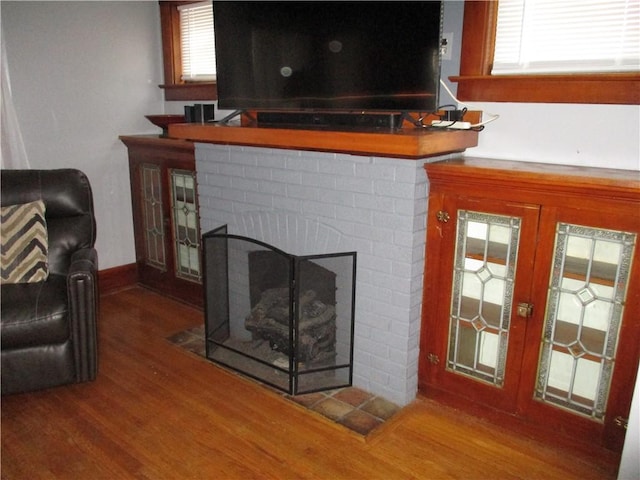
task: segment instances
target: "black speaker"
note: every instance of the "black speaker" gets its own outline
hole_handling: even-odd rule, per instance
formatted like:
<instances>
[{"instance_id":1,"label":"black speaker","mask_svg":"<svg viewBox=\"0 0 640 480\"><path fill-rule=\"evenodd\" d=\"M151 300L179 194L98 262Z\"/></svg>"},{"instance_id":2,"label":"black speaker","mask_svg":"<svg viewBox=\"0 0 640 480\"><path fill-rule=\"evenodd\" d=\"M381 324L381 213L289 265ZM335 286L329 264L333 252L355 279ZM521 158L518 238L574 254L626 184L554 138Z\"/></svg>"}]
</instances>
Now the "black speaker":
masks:
<instances>
[{"instance_id":1,"label":"black speaker","mask_svg":"<svg viewBox=\"0 0 640 480\"><path fill-rule=\"evenodd\" d=\"M192 106L184 106L185 116L185 121L189 123L202 123L213 122L215 119L215 104L195 104Z\"/></svg>"}]
</instances>

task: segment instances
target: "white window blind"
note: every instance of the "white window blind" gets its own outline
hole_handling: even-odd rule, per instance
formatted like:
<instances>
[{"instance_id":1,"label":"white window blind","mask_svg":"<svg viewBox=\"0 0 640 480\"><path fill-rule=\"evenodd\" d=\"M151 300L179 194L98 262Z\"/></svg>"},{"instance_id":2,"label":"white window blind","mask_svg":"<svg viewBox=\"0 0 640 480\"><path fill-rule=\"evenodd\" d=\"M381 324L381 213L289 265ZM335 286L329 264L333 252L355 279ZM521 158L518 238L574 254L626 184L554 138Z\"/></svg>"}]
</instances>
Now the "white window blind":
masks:
<instances>
[{"instance_id":1,"label":"white window blind","mask_svg":"<svg viewBox=\"0 0 640 480\"><path fill-rule=\"evenodd\" d=\"M492 74L563 73L592 72L619 72L640 70L640 1L636 0L499 0L495 50Z\"/></svg>"},{"instance_id":2,"label":"white window blind","mask_svg":"<svg viewBox=\"0 0 640 480\"><path fill-rule=\"evenodd\" d=\"M216 68L212 0L207 1L183 5L178 7L180 18L181 46L182 60L182 80L187 81L197 81L216 80Z\"/></svg>"}]
</instances>

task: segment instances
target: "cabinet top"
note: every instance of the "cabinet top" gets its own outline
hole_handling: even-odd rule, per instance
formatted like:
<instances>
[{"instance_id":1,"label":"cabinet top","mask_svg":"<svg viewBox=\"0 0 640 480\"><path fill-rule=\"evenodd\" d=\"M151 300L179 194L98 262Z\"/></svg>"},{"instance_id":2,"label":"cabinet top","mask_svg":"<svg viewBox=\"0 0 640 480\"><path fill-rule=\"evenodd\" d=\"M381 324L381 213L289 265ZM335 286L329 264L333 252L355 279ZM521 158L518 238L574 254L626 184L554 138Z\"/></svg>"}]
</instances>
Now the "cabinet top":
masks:
<instances>
[{"instance_id":1,"label":"cabinet top","mask_svg":"<svg viewBox=\"0 0 640 480\"><path fill-rule=\"evenodd\" d=\"M511 195L520 188L531 192L559 194L563 192L592 196L640 201L640 171L564 165L470 157L467 156L425 164L425 168L431 185L446 184L460 184L482 187L487 191L489 186L497 188L498 196Z\"/></svg>"},{"instance_id":2,"label":"cabinet top","mask_svg":"<svg viewBox=\"0 0 640 480\"><path fill-rule=\"evenodd\" d=\"M139 147L148 148L181 150L193 152L194 151L194 147L193 143L180 139L176 139L168 138L157 135L123 135L118 138L128 147Z\"/></svg>"}]
</instances>

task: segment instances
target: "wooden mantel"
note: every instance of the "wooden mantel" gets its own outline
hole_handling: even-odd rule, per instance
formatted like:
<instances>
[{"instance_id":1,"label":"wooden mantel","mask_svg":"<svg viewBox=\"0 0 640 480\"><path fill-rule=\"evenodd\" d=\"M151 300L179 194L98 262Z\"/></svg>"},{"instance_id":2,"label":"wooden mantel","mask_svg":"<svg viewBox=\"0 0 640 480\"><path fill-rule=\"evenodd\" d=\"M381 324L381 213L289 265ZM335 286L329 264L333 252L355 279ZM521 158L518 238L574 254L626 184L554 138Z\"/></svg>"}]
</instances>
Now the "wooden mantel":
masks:
<instances>
[{"instance_id":1,"label":"wooden mantel","mask_svg":"<svg viewBox=\"0 0 640 480\"><path fill-rule=\"evenodd\" d=\"M469 130L443 130L404 128L392 131L382 131L378 130L338 131L257 127L253 126L184 123L169 125L169 137L197 142L222 144L346 153L358 155L367 155L416 159L463 151L478 144L478 132Z\"/></svg>"}]
</instances>

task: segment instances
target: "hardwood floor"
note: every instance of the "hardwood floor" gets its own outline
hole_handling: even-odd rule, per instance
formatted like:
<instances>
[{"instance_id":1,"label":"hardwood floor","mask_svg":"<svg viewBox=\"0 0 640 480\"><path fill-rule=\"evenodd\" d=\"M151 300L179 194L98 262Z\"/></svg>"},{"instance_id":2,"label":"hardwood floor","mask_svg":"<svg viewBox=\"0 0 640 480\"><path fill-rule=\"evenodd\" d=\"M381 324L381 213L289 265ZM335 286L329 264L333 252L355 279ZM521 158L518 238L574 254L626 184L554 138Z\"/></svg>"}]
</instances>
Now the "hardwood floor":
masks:
<instances>
[{"instance_id":1,"label":"hardwood floor","mask_svg":"<svg viewBox=\"0 0 640 480\"><path fill-rule=\"evenodd\" d=\"M100 369L96 382L2 398L2 479L8 479L330 479L615 479L615 466L521 437L420 397L366 440L290 402L270 390L222 369L169 343L165 337L202 322L201 312L145 290L136 288L101 297Z\"/></svg>"}]
</instances>

